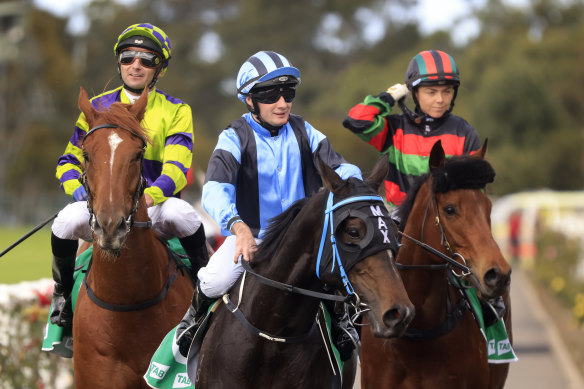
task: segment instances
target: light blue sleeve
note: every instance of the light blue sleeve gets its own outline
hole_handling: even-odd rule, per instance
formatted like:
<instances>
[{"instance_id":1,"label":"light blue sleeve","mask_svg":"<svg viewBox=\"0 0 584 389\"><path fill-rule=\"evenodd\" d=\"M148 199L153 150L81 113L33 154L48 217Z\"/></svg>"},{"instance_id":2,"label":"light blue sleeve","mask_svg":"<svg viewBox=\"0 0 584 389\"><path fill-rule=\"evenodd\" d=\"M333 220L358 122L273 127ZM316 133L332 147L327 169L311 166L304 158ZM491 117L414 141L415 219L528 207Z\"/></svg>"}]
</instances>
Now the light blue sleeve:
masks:
<instances>
[{"instance_id":1,"label":"light blue sleeve","mask_svg":"<svg viewBox=\"0 0 584 389\"><path fill-rule=\"evenodd\" d=\"M235 203L235 187L230 184L213 181L209 181L204 184L202 192L202 203L204 210L210 214L213 219L220 226L222 233L222 235L227 236L232 234L227 230L228 221L239 214L238 213Z\"/></svg>"},{"instance_id":2,"label":"light blue sleeve","mask_svg":"<svg viewBox=\"0 0 584 389\"><path fill-rule=\"evenodd\" d=\"M235 184L237 180L238 169L240 164L241 154L239 138L233 129L226 129L219 135L218 142L209 161L206 177L202 192L202 206L211 216L221 228L223 235L231 235L227 229L227 225L230 220L238 215L236 204Z\"/></svg>"}]
</instances>

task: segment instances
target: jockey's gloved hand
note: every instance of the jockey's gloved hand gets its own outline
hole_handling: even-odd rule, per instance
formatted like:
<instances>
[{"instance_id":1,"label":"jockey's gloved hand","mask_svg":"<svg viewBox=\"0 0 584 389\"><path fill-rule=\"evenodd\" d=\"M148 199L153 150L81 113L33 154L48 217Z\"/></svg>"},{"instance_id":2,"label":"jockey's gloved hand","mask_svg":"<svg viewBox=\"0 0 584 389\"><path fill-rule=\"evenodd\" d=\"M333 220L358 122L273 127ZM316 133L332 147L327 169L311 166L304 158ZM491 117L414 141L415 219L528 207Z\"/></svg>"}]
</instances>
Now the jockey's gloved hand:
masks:
<instances>
[{"instance_id":1,"label":"jockey's gloved hand","mask_svg":"<svg viewBox=\"0 0 584 389\"><path fill-rule=\"evenodd\" d=\"M409 91L406 85L404 84L395 84L387 89L387 93L389 93L396 102L400 100L408 95Z\"/></svg>"},{"instance_id":2,"label":"jockey's gloved hand","mask_svg":"<svg viewBox=\"0 0 584 389\"><path fill-rule=\"evenodd\" d=\"M87 194L85 189L84 186L80 186L74 191L72 195L75 200L78 201L83 201L87 200Z\"/></svg>"}]
</instances>

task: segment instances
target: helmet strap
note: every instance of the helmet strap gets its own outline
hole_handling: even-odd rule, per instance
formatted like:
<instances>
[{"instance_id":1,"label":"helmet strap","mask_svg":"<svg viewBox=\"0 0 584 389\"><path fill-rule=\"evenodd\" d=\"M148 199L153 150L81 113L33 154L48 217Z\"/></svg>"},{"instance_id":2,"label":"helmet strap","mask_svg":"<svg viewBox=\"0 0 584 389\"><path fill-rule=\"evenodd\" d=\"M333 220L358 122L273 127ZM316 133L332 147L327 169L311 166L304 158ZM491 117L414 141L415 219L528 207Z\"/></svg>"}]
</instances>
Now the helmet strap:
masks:
<instances>
[{"instance_id":1,"label":"helmet strap","mask_svg":"<svg viewBox=\"0 0 584 389\"><path fill-rule=\"evenodd\" d=\"M405 104L405 99L401 99L397 102L404 115L405 115L409 118L408 119L416 123L417 124L421 124L423 119L425 115L418 113L418 108L419 106L414 94L412 92L412 96L416 105L416 112L411 111L409 107Z\"/></svg>"},{"instance_id":2,"label":"helmet strap","mask_svg":"<svg viewBox=\"0 0 584 389\"><path fill-rule=\"evenodd\" d=\"M453 110L454 106L458 91L458 87L456 84L454 87L454 92L450 107L448 111L446 111L450 113Z\"/></svg>"}]
</instances>

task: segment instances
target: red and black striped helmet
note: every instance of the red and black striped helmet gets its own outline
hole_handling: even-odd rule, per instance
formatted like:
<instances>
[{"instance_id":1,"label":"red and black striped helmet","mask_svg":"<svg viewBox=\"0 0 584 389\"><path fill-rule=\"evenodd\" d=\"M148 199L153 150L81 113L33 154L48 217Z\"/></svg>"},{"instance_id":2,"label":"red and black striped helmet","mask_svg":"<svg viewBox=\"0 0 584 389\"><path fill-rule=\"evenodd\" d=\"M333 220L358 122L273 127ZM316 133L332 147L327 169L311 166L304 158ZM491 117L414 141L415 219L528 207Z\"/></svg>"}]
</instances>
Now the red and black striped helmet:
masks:
<instances>
[{"instance_id":1,"label":"red and black striped helmet","mask_svg":"<svg viewBox=\"0 0 584 389\"><path fill-rule=\"evenodd\" d=\"M419 86L424 85L454 85L456 88L460 83L459 71L453 58L448 54L439 50L428 50L418 53L411 61L406 72L405 83L410 91Z\"/></svg>"}]
</instances>

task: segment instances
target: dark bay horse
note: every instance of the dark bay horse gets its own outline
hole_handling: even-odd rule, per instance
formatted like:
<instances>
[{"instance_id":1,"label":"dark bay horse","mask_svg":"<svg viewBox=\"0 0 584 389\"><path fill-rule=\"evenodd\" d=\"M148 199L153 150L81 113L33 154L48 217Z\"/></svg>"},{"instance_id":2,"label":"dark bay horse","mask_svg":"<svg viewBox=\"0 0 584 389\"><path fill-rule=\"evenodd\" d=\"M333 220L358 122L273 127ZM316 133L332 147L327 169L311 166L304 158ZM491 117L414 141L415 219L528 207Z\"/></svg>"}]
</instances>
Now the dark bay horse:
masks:
<instances>
[{"instance_id":1,"label":"dark bay horse","mask_svg":"<svg viewBox=\"0 0 584 389\"><path fill-rule=\"evenodd\" d=\"M377 191L387 172L387 160L380 160L366 183L353 177L344 182L332 169L321 162L320 169L327 189L296 203L273 221L251 264L231 290L229 298L233 305L229 308L244 317L239 319L222 304L215 311L199 353L195 387L199 389L212 388L341 388L336 363L323 343L323 334L315 323L321 298L299 293L296 287L318 293L338 291L348 294L370 308L367 314L374 335L387 338L400 336L413 318L414 311L395 266L392 250L387 249L388 238L393 239L389 216ZM273 285L274 281L288 285L287 290L281 290ZM343 382L343 387L352 388L353 381L350 377ZM194 366L189 362L189 375L194 382ZM333 235L337 244L334 248L330 242ZM266 277L271 283L259 277Z\"/></svg>"},{"instance_id":2,"label":"dark bay horse","mask_svg":"<svg viewBox=\"0 0 584 389\"><path fill-rule=\"evenodd\" d=\"M170 259L166 246L158 239L150 227L146 204L142 193L145 184L142 177L142 161L148 136L140 125L147 103L147 93L130 106L114 102L107 111L97 111L89 102L86 92L81 88L79 106L86 118L90 128L82 143L85 160L84 182L86 186L94 240L92 261L86 277L86 283L81 287L76 304L73 323L75 384L77 388L148 388L142 377L154 352L167 332L179 322L188 308L193 291L192 280L178 269L176 263Z\"/></svg>"},{"instance_id":3,"label":"dark bay horse","mask_svg":"<svg viewBox=\"0 0 584 389\"><path fill-rule=\"evenodd\" d=\"M489 364L487 360L487 348L485 340L470 311L464 307L460 291L451 285L449 275L466 279L476 288L479 298L488 299L503 296L507 311L503 318L511 341L511 311L509 291L511 269L492 236L490 219L491 203L485 191L486 184L494 179L494 171L485 159L486 143L474 156L459 156L446 159L440 141L432 149L429 161L430 173L417 182L399 211L404 229L397 260L402 279L416 310L415 318L402 338L388 340L376 339L366 327L362 331L361 363L362 388L450 388L503 388L508 373L509 363ZM423 248L408 236L469 267L472 274L461 277L461 270Z\"/></svg>"}]
</instances>

